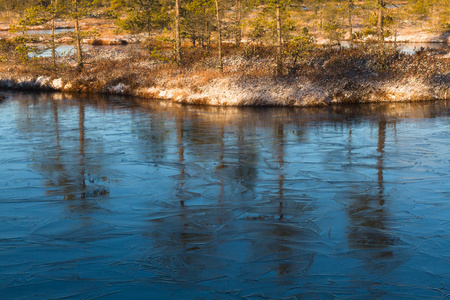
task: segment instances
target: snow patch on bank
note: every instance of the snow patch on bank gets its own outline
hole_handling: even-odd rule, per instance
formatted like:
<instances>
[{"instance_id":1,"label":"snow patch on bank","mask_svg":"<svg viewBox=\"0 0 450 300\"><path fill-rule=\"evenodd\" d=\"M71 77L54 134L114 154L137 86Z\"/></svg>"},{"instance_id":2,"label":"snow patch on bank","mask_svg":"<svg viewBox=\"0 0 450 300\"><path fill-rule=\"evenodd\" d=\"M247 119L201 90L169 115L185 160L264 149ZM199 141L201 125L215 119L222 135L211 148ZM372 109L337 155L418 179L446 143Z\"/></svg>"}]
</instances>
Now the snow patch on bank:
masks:
<instances>
[{"instance_id":1,"label":"snow patch on bank","mask_svg":"<svg viewBox=\"0 0 450 300\"><path fill-rule=\"evenodd\" d=\"M153 98L172 100L180 103L195 104L203 104L219 106L300 106L325 105L329 102L329 98L326 89L308 82L304 82L300 84L291 84L284 82L268 79L247 80L243 79L219 78L212 81L202 86L193 88L175 88L153 87L141 90L135 95Z\"/></svg>"},{"instance_id":2,"label":"snow patch on bank","mask_svg":"<svg viewBox=\"0 0 450 300\"><path fill-rule=\"evenodd\" d=\"M15 78L12 78L0 76L0 87L10 89L40 90L47 91L73 91L73 85L70 81L65 82L62 78L53 78L46 76L31 77L23 76Z\"/></svg>"},{"instance_id":3,"label":"snow patch on bank","mask_svg":"<svg viewBox=\"0 0 450 300\"><path fill-rule=\"evenodd\" d=\"M60 79L54 79L51 84L53 88L57 90L61 90L63 87L63 83L62 78L58 78Z\"/></svg>"},{"instance_id":4,"label":"snow patch on bank","mask_svg":"<svg viewBox=\"0 0 450 300\"><path fill-rule=\"evenodd\" d=\"M114 86L106 87L107 92L109 93L121 95L128 94L130 89L130 87L129 86L122 83L120 83Z\"/></svg>"},{"instance_id":5,"label":"snow patch on bank","mask_svg":"<svg viewBox=\"0 0 450 300\"><path fill-rule=\"evenodd\" d=\"M433 94L424 82L420 80L412 78L405 82L399 83L388 83L384 84L383 89L385 96L386 100L391 101L405 101L426 100L430 100L434 98Z\"/></svg>"},{"instance_id":6,"label":"snow patch on bank","mask_svg":"<svg viewBox=\"0 0 450 300\"><path fill-rule=\"evenodd\" d=\"M228 78L221 78L215 80L209 84L201 87L199 92L191 94L182 102L189 103L197 103L204 99L208 99L207 104L224 106L228 105L235 106L286 106L325 105L327 101L327 95L323 88L315 86L308 82L290 84L285 82L267 79L239 80Z\"/></svg>"}]
</instances>

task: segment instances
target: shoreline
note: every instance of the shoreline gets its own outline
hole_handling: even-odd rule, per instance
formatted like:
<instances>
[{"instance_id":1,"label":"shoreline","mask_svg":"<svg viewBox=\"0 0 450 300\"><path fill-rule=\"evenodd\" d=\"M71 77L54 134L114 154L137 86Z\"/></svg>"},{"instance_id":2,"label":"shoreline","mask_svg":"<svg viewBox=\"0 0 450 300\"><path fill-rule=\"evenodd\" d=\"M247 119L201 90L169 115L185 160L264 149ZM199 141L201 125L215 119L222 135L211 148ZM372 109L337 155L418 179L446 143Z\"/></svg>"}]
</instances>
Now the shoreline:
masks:
<instances>
[{"instance_id":1,"label":"shoreline","mask_svg":"<svg viewBox=\"0 0 450 300\"><path fill-rule=\"evenodd\" d=\"M131 96L149 100L166 100L182 104L220 106L229 106L280 107L312 107L345 104L385 103L450 100L450 85L440 85L430 86L422 81L411 79L402 81L386 82L358 82L343 80L327 87L316 83L303 81L303 83L294 85L287 80L273 79L240 81L224 76L213 83L203 87L200 91L194 92L190 89L153 87L133 89L122 83L106 86L100 91L94 89L88 85L75 86L73 82L65 81L61 78L54 78L43 76L35 78L6 79L0 77L0 88L4 90L48 92L84 93L97 94ZM358 87L350 90L345 87L356 83Z\"/></svg>"},{"instance_id":2,"label":"shoreline","mask_svg":"<svg viewBox=\"0 0 450 300\"><path fill-rule=\"evenodd\" d=\"M212 56L198 60L185 67L178 67L173 63L156 60L130 58L130 54L108 51L88 53L85 70L76 72L70 57L61 71L23 65L0 63L0 85L1 89L90 93L135 96L140 98L169 100L177 103L219 106L289 106L293 107L316 106L351 103L404 102L431 100L450 100L450 57L448 50L442 51L427 50L418 54L408 55L392 52L386 55L387 66L383 68L379 67L380 54L364 49L320 50L302 64L294 75L289 74L279 77L274 76L274 57L258 58L246 58L241 55L229 55L224 58L224 73L220 74L216 69L217 59ZM286 73L290 62L285 61Z\"/></svg>"}]
</instances>

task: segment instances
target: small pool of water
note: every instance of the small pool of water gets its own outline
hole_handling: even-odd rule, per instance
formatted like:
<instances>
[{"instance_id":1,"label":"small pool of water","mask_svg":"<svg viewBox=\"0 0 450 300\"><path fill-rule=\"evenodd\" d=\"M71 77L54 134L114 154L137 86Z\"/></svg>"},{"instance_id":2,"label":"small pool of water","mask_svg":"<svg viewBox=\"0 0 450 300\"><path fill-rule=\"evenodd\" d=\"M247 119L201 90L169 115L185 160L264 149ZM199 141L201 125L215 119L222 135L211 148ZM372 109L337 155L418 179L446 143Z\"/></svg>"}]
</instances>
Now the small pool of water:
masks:
<instances>
[{"instance_id":1,"label":"small pool of water","mask_svg":"<svg viewBox=\"0 0 450 300\"><path fill-rule=\"evenodd\" d=\"M76 53L76 47L73 45L60 45L56 47L55 48L55 52L58 57L64 57ZM39 46L40 48L39 53L31 53L30 52L29 57L52 57L52 49L47 48L45 51L41 51L47 47L45 47L41 45ZM82 48L83 51L89 51L94 46L87 45L83 45Z\"/></svg>"},{"instance_id":2,"label":"small pool of water","mask_svg":"<svg viewBox=\"0 0 450 300\"><path fill-rule=\"evenodd\" d=\"M27 34L34 35L50 35L52 34L52 30L50 29L43 29L41 30L30 30L26 31ZM55 29L55 34L70 32L74 32L74 28L57 28L59 29Z\"/></svg>"}]
</instances>

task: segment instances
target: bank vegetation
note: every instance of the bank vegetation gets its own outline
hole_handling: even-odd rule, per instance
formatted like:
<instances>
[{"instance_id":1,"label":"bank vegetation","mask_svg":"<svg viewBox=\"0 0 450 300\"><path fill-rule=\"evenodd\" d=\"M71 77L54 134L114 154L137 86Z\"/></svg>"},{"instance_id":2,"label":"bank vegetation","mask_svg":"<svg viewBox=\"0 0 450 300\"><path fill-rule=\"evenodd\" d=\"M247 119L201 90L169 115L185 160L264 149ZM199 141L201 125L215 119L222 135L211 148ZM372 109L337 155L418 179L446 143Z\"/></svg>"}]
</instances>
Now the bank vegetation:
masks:
<instances>
[{"instance_id":1,"label":"bank vegetation","mask_svg":"<svg viewBox=\"0 0 450 300\"><path fill-rule=\"evenodd\" d=\"M289 106L328 105L333 103L450 99L450 61L448 39L450 35L447 0L423 3L419 1L387 3L381 0L360 2L344 1L299 2L278 0L256 1L202 1L198 0L180 1L63 1L17 2L14 8L10 2L4 2L5 11L2 16L9 29L0 40L0 87L4 88L121 94L151 98L168 99L183 103L221 105L264 105ZM399 50L398 43L408 35L408 24L415 24L415 28L443 44L438 50L419 49L413 53L405 53ZM58 46L72 44L69 53L58 51ZM48 29L47 33L32 33L37 29Z\"/></svg>"}]
</instances>

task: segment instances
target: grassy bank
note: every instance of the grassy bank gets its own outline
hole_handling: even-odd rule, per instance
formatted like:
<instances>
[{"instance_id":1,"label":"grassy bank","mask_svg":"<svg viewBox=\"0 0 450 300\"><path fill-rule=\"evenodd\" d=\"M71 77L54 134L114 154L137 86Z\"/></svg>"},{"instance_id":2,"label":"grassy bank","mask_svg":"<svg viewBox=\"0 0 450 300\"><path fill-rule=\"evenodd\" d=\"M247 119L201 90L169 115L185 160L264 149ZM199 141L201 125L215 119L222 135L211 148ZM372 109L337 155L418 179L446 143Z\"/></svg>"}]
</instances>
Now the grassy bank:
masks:
<instances>
[{"instance_id":1,"label":"grassy bank","mask_svg":"<svg viewBox=\"0 0 450 300\"><path fill-rule=\"evenodd\" d=\"M411 101L441 99L450 99L450 57L447 49L436 51L420 51L413 55L406 55L389 48L381 51L375 46L360 47L353 49L318 48L309 55L294 63L293 59L285 58L283 76L275 76L275 58L273 49L267 47L238 50L231 47L225 48L224 67L224 74L219 73L215 68L218 63L213 49L209 52L199 48L194 48L186 52L184 67L178 67L162 54L158 57L140 48L95 49L87 53L85 67L82 71L75 70L73 58L67 57L60 61L56 68L52 68L50 58L42 58L24 63L15 63L12 57L0 64L0 87L11 89L54 90L63 91L132 95L148 98L166 99L182 103L231 106L302 106L325 105L336 103L357 103L391 101Z\"/></svg>"}]
</instances>

